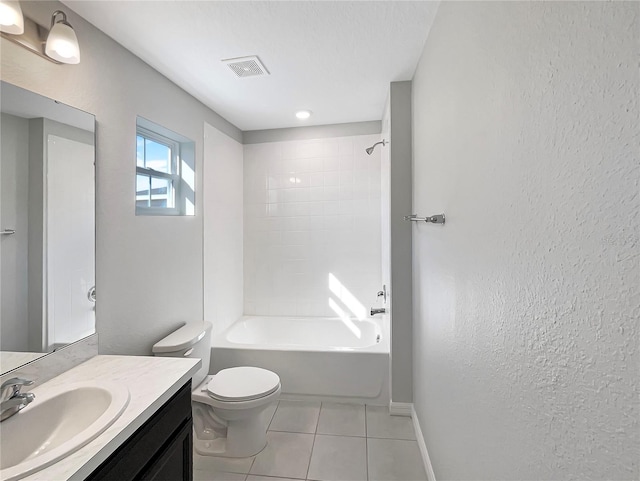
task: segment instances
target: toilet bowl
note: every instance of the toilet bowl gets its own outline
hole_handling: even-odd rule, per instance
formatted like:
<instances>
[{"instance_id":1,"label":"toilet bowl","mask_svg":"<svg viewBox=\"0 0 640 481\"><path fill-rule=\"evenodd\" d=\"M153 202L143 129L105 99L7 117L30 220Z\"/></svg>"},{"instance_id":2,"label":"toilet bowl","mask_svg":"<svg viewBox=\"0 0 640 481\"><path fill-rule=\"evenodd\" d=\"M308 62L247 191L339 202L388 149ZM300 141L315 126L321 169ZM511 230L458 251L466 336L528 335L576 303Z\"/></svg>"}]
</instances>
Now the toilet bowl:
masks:
<instances>
[{"instance_id":1,"label":"toilet bowl","mask_svg":"<svg viewBox=\"0 0 640 481\"><path fill-rule=\"evenodd\" d=\"M197 453L203 455L229 457L246 457L255 455L265 447L268 422L264 415L265 410L279 399L281 389L279 375L265 369L246 366L224 369L214 375L208 375L211 341L210 336L211 324L207 322L195 322L187 324L154 345L153 352L156 356L200 358L203 364L192 380L192 401L194 446Z\"/></svg>"},{"instance_id":2,"label":"toilet bowl","mask_svg":"<svg viewBox=\"0 0 640 481\"><path fill-rule=\"evenodd\" d=\"M266 445L266 436L268 421L262 416L266 408L278 400L281 390L279 377L271 371L253 367L237 367L223 370L214 376L208 376L192 393L192 400L198 404L212 409L212 416L208 420L206 411L200 414L210 422L201 424L199 418L197 423L194 415L194 445L197 452L202 455L224 455L230 457L246 457L260 452Z\"/></svg>"}]
</instances>

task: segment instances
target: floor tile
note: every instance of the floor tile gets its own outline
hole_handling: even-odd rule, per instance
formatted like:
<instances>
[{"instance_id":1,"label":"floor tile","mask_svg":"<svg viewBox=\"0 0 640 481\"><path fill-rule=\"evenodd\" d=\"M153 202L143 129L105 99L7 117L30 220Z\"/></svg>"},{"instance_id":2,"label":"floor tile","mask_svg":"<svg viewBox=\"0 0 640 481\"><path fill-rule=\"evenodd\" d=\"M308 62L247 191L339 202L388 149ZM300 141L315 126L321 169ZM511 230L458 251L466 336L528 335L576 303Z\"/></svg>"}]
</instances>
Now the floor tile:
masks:
<instances>
[{"instance_id":1,"label":"floor tile","mask_svg":"<svg viewBox=\"0 0 640 481\"><path fill-rule=\"evenodd\" d=\"M416 438L411 417L401 416L391 416L387 407L379 406L372 406L366 405L366 421L367 437L380 438L396 439L415 440Z\"/></svg>"},{"instance_id":2,"label":"floor tile","mask_svg":"<svg viewBox=\"0 0 640 481\"><path fill-rule=\"evenodd\" d=\"M194 452L193 459L194 470L209 472L222 472L246 474L248 473L256 456L245 458L233 458L210 456L201 456Z\"/></svg>"},{"instance_id":3,"label":"floor tile","mask_svg":"<svg viewBox=\"0 0 640 481\"><path fill-rule=\"evenodd\" d=\"M294 401L280 401L272 421L268 430L297 433L315 433L320 410L320 402Z\"/></svg>"},{"instance_id":4,"label":"floor tile","mask_svg":"<svg viewBox=\"0 0 640 481\"><path fill-rule=\"evenodd\" d=\"M310 434L305 434L271 431L267 433L267 446L262 452L257 455L252 467L249 474L289 478L305 479L309 464L313 444L314 436Z\"/></svg>"},{"instance_id":5,"label":"floor tile","mask_svg":"<svg viewBox=\"0 0 640 481\"><path fill-rule=\"evenodd\" d=\"M294 481L294 478L285 478L275 477L261 476L249 475L246 481Z\"/></svg>"},{"instance_id":6,"label":"floor tile","mask_svg":"<svg viewBox=\"0 0 640 481\"><path fill-rule=\"evenodd\" d=\"M269 426L272 420L276 410L278 406L278 402L272 404L266 408L262 415L265 423L265 426Z\"/></svg>"},{"instance_id":7,"label":"floor tile","mask_svg":"<svg viewBox=\"0 0 640 481\"><path fill-rule=\"evenodd\" d=\"M418 446L416 441L387 439L381 439L367 438L368 450L368 471L369 481L426 481L426 476Z\"/></svg>"},{"instance_id":8,"label":"floor tile","mask_svg":"<svg viewBox=\"0 0 640 481\"><path fill-rule=\"evenodd\" d=\"M214 472L199 470L194 470L193 477L193 481L245 481L247 475L245 474L234 473Z\"/></svg>"},{"instance_id":9,"label":"floor tile","mask_svg":"<svg viewBox=\"0 0 640 481\"><path fill-rule=\"evenodd\" d=\"M367 481L367 472L366 439L362 437L330 436L322 435L316 435L307 479L311 480L332 481Z\"/></svg>"},{"instance_id":10,"label":"floor tile","mask_svg":"<svg viewBox=\"0 0 640 481\"><path fill-rule=\"evenodd\" d=\"M366 436L365 425L365 406L354 404L328 403L323 402L321 408L316 434L327 434L351 436Z\"/></svg>"}]
</instances>

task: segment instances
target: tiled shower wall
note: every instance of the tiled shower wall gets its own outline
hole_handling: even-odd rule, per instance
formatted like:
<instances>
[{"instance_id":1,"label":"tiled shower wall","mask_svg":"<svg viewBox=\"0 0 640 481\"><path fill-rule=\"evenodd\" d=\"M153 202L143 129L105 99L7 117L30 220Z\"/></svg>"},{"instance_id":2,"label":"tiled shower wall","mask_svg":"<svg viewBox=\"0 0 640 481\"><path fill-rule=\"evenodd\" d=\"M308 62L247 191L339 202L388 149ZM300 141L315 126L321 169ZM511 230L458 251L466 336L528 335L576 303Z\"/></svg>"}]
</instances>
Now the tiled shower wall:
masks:
<instances>
[{"instance_id":1,"label":"tiled shower wall","mask_svg":"<svg viewBox=\"0 0 640 481\"><path fill-rule=\"evenodd\" d=\"M246 315L295 316L326 316L347 315L351 317L366 317L371 306L377 306L376 292L381 289L381 171L380 146L370 157L364 150L381 139L377 134L312 140L277 142L244 145L244 311Z\"/></svg>"}]
</instances>

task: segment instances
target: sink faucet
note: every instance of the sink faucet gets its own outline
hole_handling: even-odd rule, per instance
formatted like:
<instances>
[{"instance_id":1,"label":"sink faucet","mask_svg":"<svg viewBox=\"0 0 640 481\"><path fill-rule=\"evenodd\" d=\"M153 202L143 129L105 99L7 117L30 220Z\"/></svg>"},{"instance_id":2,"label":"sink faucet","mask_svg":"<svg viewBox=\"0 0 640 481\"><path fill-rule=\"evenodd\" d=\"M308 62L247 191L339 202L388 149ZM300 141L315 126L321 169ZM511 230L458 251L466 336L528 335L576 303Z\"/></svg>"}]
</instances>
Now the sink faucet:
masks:
<instances>
[{"instance_id":1,"label":"sink faucet","mask_svg":"<svg viewBox=\"0 0 640 481\"><path fill-rule=\"evenodd\" d=\"M10 417L32 402L35 398L34 393L22 393L21 390L22 386L28 386L33 384L33 381L21 378L11 378L0 385L0 422Z\"/></svg>"}]
</instances>

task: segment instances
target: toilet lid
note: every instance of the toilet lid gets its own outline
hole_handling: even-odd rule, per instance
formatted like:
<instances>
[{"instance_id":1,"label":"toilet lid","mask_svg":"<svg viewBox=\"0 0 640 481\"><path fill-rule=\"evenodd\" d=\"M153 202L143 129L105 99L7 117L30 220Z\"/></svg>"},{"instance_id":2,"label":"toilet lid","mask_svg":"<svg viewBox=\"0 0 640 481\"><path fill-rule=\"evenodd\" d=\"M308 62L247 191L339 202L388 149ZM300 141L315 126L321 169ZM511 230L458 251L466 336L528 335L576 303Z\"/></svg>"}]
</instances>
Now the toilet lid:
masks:
<instances>
[{"instance_id":1,"label":"toilet lid","mask_svg":"<svg viewBox=\"0 0 640 481\"><path fill-rule=\"evenodd\" d=\"M265 369L254 367L236 367L234 368L224 369L218 372L207 385L208 393L214 398L223 401L246 401L260 398L268 395L277 390L280 384L280 380L279 376L271 371Z\"/></svg>"}]
</instances>

